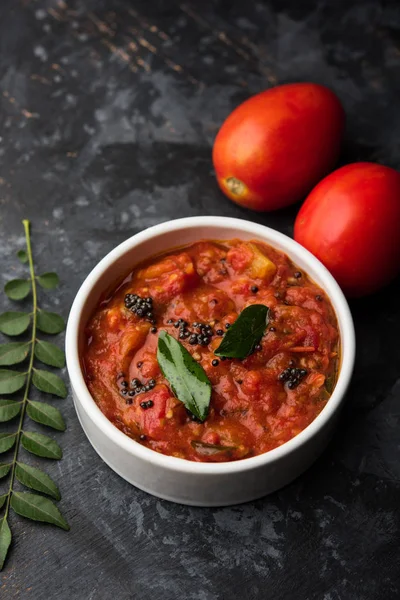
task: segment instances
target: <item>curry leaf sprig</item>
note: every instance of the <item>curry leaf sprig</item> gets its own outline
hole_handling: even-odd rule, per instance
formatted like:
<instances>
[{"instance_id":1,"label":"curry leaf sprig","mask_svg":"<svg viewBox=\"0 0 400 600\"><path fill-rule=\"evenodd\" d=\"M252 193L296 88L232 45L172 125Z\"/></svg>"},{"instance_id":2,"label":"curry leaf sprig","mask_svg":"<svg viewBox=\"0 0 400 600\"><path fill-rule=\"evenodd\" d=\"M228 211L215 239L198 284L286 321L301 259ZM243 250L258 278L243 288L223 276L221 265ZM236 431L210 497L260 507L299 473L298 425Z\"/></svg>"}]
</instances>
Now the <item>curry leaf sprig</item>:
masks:
<instances>
[{"instance_id":1,"label":"curry leaf sprig","mask_svg":"<svg viewBox=\"0 0 400 600\"><path fill-rule=\"evenodd\" d=\"M65 431L65 422L58 408L48 403L29 399L32 386L42 392L63 398L67 396L67 389L62 379L56 373L36 367L37 361L51 367L62 368L65 364L65 353L54 344L38 338L39 332L52 335L60 333L66 327L63 318L58 314L42 310L38 305L37 285L49 291L58 285L59 279L56 273L35 274L30 237L30 222L23 220L27 250L20 250L17 255L20 261L29 267L29 278L10 280L5 286L5 292L10 299L16 301L24 300L31 294L32 312L11 311L0 314L0 332L12 338L30 332L29 339L0 344L0 424L18 419L16 429L0 433L0 453L7 457L0 461L0 479L8 483L7 489L0 492L0 542L0 570L2 569L11 543L11 532L8 522L10 508L17 514L33 520L51 523L68 531L69 526L57 507L47 496L59 501L61 493L53 480L42 470L24 463L21 448L39 457L59 460L62 456L62 451L56 440L49 436L25 429L30 420L59 431ZM16 480L26 487L41 494L15 490ZM6 368L15 365L19 365L18 370ZM11 397L4 400L4 394ZM17 391L21 395L16 398Z\"/></svg>"}]
</instances>

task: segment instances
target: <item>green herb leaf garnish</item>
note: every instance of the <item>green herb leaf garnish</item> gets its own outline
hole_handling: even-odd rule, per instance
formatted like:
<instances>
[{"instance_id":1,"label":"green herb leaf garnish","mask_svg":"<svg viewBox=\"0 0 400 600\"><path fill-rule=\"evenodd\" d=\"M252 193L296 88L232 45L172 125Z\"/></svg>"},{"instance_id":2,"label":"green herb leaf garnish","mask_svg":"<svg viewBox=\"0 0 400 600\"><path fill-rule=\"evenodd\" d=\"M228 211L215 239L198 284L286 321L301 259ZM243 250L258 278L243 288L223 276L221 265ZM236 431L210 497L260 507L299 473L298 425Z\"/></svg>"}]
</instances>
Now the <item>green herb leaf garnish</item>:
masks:
<instances>
[{"instance_id":1,"label":"green herb leaf garnish","mask_svg":"<svg viewBox=\"0 0 400 600\"><path fill-rule=\"evenodd\" d=\"M7 522L6 515L0 521L0 570L2 570L4 563L12 538L10 529Z\"/></svg>"},{"instance_id":2,"label":"green herb leaf garnish","mask_svg":"<svg viewBox=\"0 0 400 600\"><path fill-rule=\"evenodd\" d=\"M57 460L62 458L62 450L56 440L41 433L33 432L26 429L27 422L34 421L58 431L65 431L65 422L59 410L51 404L29 400L29 393L33 386L42 391L63 398L68 394L64 381L51 371L35 368L36 359L50 367L62 368L65 364L65 353L52 343L38 339L38 331L54 335L64 330L66 324L60 315L42 310L38 304L38 285L47 290L55 288L59 281L58 274L51 272L36 277L34 267L30 236L30 222L23 220L27 250L20 250L17 255L21 263L29 265L29 278L10 280L5 287L5 292L10 299L16 301L22 300L31 294L33 306L29 312L10 311L0 314L0 332L8 336L18 336L29 330L29 341L0 343L0 367L6 367L26 362L19 370L0 368L0 394L17 394L17 399L0 398L0 424L4 422L17 422L14 431L0 432L0 454L4 454L0 468L0 479L8 478L6 493L0 494L0 507L3 511L0 521L0 570L2 569L10 546L12 537L8 522L9 510L30 519L50 523L67 530L69 526L52 500L41 495L15 490L15 480L31 489L59 500L60 493L54 481L42 470L19 461L20 447L39 457Z\"/></svg>"},{"instance_id":3,"label":"green herb leaf garnish","mask_svg":"<svg viewBox=\"0 0 400 600\"><path fill-rule=\"evenodd\" d=\"M55 407L47 403L28 400L27 411L28 417L39 423L60 431L64 431L66 428L64 420L59 410Z\"/></svg>"},{"instance_id":4,"label":"green herb leaf garnish","mask_svg":"<svg viewBox=\"0 0 400 600\"><path fill-rule=\"evenodd\" d=\"M269 307L259 304L253 304L244 309L240 314L235 322L227 331L219 347L215 352L215 355L230 358L235 358L242 359L248 356L254 351L255 347L260 341L268 324Z\"/></svg>"},{"instance_id":5,"label":"green herb leaf garnish","mask_svg":"<svg viewBox=\"0 0 400 600\"><path fill-rule=\"evenodd\" d=\"M26 331L29 326L30 322L30 315L23 312L10 311L4 313L0 315L0 332L1 332L9 336L17 336L21 334Z\"/></svg>"},{"instance_id":6,"label":"green herb leaf garnish","mask_svg":"<svg viewBox=\"0 0 400 600\"><path fill-rule=\"evenodd\" d=\"M53 272L47 272L37 277L38 283L45 289L53 289L58 286L59 282L59 278L57 274Z\"/></svg>"},{"instance_id":7,"label":"green herb leaf garnish","mask_svg":"<svg viewBox=\"0 0 400 600\"><path fill-rule=\"evenodd\" d=\"M226 446L202 442L201 440L192 440L191 445L199 454L211 456L212 455L218 454L221 452L231 452L237 449L235 446Z\"/></svg>"},{"instance_id":8,"label":"green herb leaf garnish","mask_svg":"<svg viewBox=\"0 0 400 600\"><path fill-rule=\"evenodd\" d=\"M58 314L40 310L37 315L37 328L44 333L53 335L57 334L61 332L65 329L65 323L63 318Z\"/></svg>"},{"instance_id":9,"label":"green herb leaf garnish","mask_svg":"<svg viewBox=\"0 0 400 600\"><path fill-rule=\"evenodd\" d=\"M23 299L27 297L31 289L31 285L29 280L19 279L15 279L10 281L5 285L4 290L6 294L10 299L15 300L19 300Z\"/></svg>"},{"instance_id":10,"label":"green herb leaf garnish","mask_svg":"<svg viewBox=\"0 0 400 600\"><path fill-rule=\"evenodd\" d=\"M35 387L39 390L63 398L67 397L67 390L65 384L61 378L52 372L39 369L34 369L32 378L32 382Z\"/></svg>"},{"instance_id":11,"label":"green herb leaf garnish","mask_svg":"<svg viewBox=\"0 0 400 600\"><path fill-rule=\"evenodd\" d=\"M18 462L16 466L15 477L24 485L30 488L47 494L58 500L61 498L59 490L57 486L51 478L46 473L39 469L23 463Z\"/></svg>"},{"instance_id":12,"label":"green herb leaf garnish","mask_svg":"<svg viewBox=\"0 0 400 600\"><path fill-rule=\"evenodd\" d=\"M2 369L0 372L0 394L11 394L17 391L23 387L25 383L26 379L26 374L18 371L10 370L6 369Z\"/></svg>"},{"instance_id":13,"label":"green herb leaf garnish","mask_svg":"<svg viewBox=\"0 0 400 600\"><path fill-rule=\"evenodd\" d=\"M29 259L27 252L24 250L20 250L17 252L17 256L21 263L24 264L28 263Z\"/></svg>"},{"instance_id":14,"label":"green herb leaf garnish","mask_svg":"<svg viewBox=\"0 0 400 600\"><path fill-rule=\"evenodd\" d=\"M21 441L22 446L28 451L38 456L58 460L62 458L62 450L55 440L45 435L34 432L27 431L22 433Z\"/></svg>"},{"instance_id":15,"label":"green herb leaf garnish","mask_svg":"<svg viewBox=\"0 0 400 600\"><path fill-rule=\"evenodd\" d=\"M12 343L0 344L0 366L9 366L23 362L29 353L30 346L30 342L10 342Z\"/></svg>"},{"instance_id":16,"label":"green herb leaf garnish","mask_svg":"<svg viewBox=\"0 0 400 600\"><path fill-rule=\"evenodd\" d=\"M38 340L35 347L35 354L36 358L45 364L51 366L59 368L63 368L65 365L65 355L63 351L55 345L51 343L46 341ZM1 346L0 349L1 352Z\"/></svg>"},{"instance_id":17,"label":"green herb leaf garnish","mask_svg":"<svg viewBox=\"0 0 400 600\"><path fill-rule=\"evenodd\" d=\"M68 524L52 501L45 497L27 492L13 492L11 499L11 507L17 514L33 520L45 522L55 525L69 531Z\"/></svg>"},{"instance_id":18,"label":"green herb leaf garnish","mask_svg":"<svg viewBox=\"0 0 400 600\"><path fill-rule=\"evenodd\" d=\"M5 477L9 472L11 468L11 464L0 464L0 479Z\"/></svg>"},{"instance_id":19,"label":"green herb leaf garnish","mask_svg":"<svg viewBox=\"0 0 400 600\"><path fill-rule=\"evenodd\" d=\"M0 453L2 453L6 452L10 449L12 448L15 443L17 434L13 432L14 433L0 433Z\"/></svg>"},{"instance_id":20,"label":"green herb leaf garnish","mask_svg":"<svg viewBox=\"0 0 400 600\"><path fill-rule=\"evenodd\" d=\"M200 420L204 421L207 416L211 397L211 384L205 372L200 364L194 360L190 353L185 349L183 345L165 331L161 331L159 336L157 354L158 363L163 374L170 384L173 392L178 399L183 403L188 410Z\"/></svg>"},{"instance_id":21,"label":"green herb leaf garnish","mask_svg":"<svg viewBox=\"0 0 400 600\"><path fill-rule=\"evenodd\" d=\"M0 399L0 422L6 422L11 420L17 416L20 412L22 403L12 400L6 400Z\"/></svg>"}]
</instances>

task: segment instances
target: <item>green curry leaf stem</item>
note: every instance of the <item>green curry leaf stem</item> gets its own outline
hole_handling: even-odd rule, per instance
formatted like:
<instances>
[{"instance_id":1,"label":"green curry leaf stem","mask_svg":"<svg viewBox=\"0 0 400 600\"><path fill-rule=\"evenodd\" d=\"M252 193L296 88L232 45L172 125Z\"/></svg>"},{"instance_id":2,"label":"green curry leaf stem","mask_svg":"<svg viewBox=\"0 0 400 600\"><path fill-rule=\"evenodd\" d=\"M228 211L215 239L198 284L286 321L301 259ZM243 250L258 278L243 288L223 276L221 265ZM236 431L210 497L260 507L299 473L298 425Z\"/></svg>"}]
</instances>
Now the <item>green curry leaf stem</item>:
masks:
<instances>
[{"instance_id":1,"label":"green curry leaf stem","mask_svg":"<svg viewBox=\"0 0 400 600\"><path fill-rule=\"evenodd\" d=\"M7 519L9 511L14 482L19 449L25 414L29 392L33 370L34 358L34 353L36 341L37 305L37 292L30 235L30 222L27 220L23 220L27 248L27 252L32 288L32 302L33 306L32 313L32 332L30 344L30 354L29 363L20 416L18 426L14 453L11 470L9 490L7 496L5 511L3 519Z\"/></svg>"}]
</instances>

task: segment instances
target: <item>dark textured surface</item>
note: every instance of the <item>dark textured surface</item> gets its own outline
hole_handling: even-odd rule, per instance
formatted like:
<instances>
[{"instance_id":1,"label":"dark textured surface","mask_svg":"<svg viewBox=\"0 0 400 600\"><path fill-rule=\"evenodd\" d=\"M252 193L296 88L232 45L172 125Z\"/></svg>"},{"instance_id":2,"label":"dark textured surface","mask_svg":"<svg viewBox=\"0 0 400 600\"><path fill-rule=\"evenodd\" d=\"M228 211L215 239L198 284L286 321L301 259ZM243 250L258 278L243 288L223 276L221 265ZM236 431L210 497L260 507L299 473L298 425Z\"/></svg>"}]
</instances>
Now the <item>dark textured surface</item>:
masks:
<instances>
[{"instance_id":1,"label":"dark textured surface","mask_svg":"<svg viewBox=\"0 0 400 600\"><path fill-rule=\"evenodd\" d=\"M83 278L101 257L122 240L146 227L181 215L215 214L254 219L291 234L295 209L269 215L253 215L233 205L220 194L213 178L210 150L217 129L230 110L249 95L276 83L305 79L325 83L338 92L349 117L343 160L371 159L399 168L400 12L397 0L244 2L203 0L182 6L176 1L80 0L0 0L0 251L2 282L24 271L13 258L23 242L21 218L32 218L35 256L40 269L62 271L62 288L50 298L65 315ZM278 493L257 502L227 509L195 509L162 502L133 488L117 476L97 457L80 428L70 397L62 404L68 423L67 433L56 435L65 450L64 460L47 468L62 488L61 508L72 526L70 534L10 516L15 540L6 567L0 575L0 598L128 600L223 600L237 598L253 600L392 600L400 597L399 550L400 501L399 400L399 285L395 285L372 298L352 303L358 338L358 354L354 378L338 431L325 453L305 475ZM2 296L1 309L10 305Z\"/></svg>"}]
</instances>

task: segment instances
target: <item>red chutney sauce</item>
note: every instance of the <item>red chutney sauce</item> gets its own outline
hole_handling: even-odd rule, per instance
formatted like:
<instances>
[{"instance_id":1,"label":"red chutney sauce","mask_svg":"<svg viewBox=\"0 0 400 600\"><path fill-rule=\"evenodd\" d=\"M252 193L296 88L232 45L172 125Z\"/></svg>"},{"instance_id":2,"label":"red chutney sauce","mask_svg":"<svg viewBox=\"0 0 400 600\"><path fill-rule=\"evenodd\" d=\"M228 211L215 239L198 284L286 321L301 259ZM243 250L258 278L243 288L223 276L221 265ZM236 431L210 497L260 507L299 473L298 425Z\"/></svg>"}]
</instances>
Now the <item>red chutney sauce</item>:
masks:
<instances>
[{"instance_id":1,"label":"red chutney sauce","mask_svg":"<svg viewBox=\"0 0 400 600\"><path fill-rule=\"evenodd\" d=\"M82 359L87 386L99 407L106 417L128 436L157 452L194 461L213 462L237 460L264 453L285 443L307 427L323 409L329 398L336 381L340 347L337 321L329 297L283 253L259 241L245 242L235 239L228 241L202 241L155 256L138 266L101 301L88 322ZM209 413L204 422L199 422L174 395L157 362L158 333L162 330L179 340L204 369L212 385ZM222 359L214 355L226 332L244 308L254 303L269 306L269 322L261 341L251 355L244 359Z\"/></svg>"}]
</instances>

